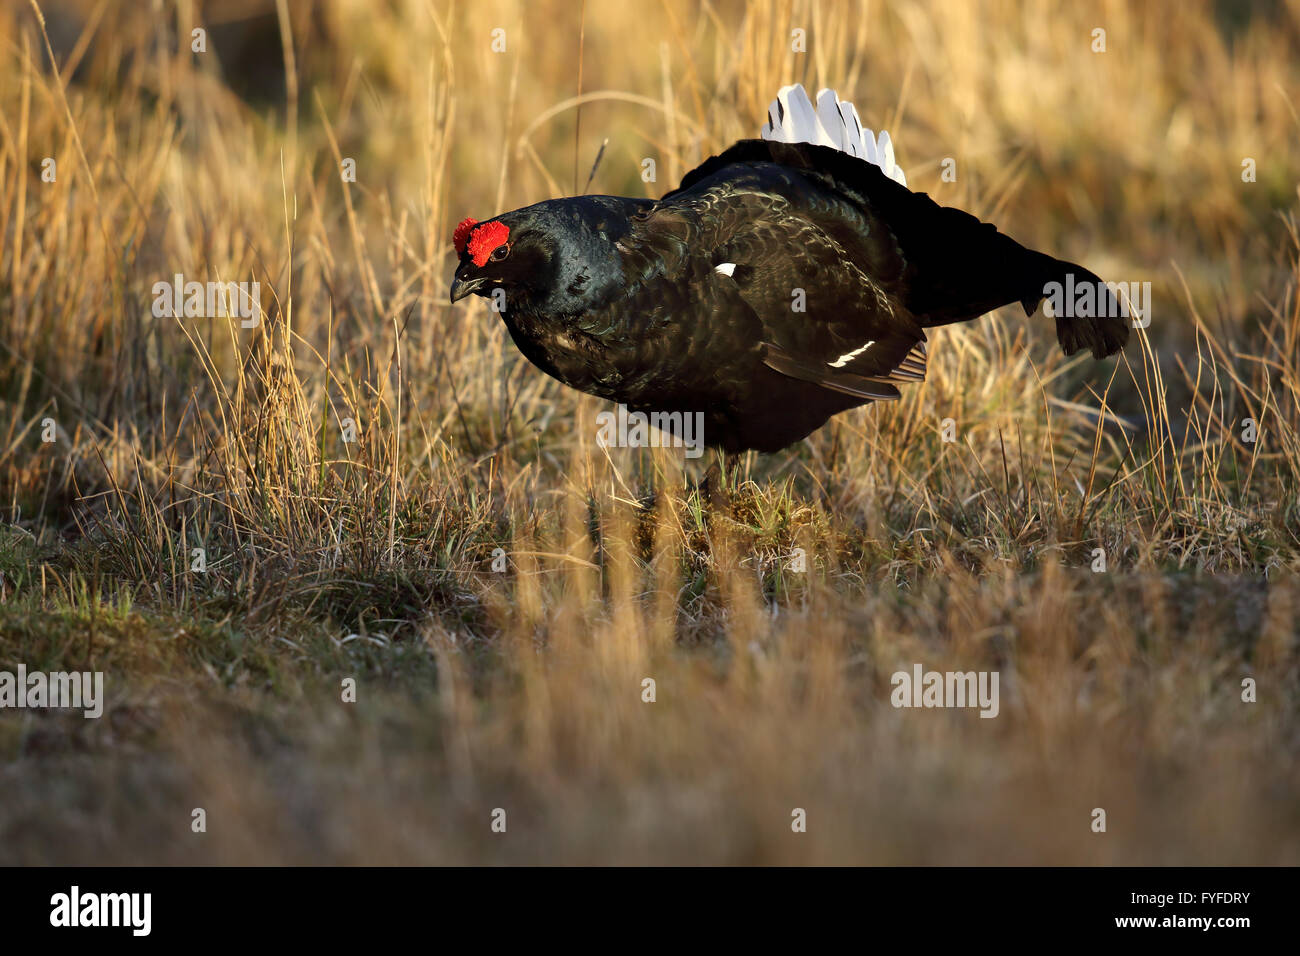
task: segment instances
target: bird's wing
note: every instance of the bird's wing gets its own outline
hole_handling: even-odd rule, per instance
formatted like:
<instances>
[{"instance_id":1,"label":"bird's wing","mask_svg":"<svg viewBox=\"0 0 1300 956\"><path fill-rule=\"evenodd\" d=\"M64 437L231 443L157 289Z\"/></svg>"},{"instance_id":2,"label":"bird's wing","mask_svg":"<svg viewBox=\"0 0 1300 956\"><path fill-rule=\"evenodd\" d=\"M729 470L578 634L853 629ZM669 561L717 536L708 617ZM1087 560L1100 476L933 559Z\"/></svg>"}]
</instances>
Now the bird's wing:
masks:
<instances>
[{"instance_id":1,"label":"bird's wing","mask_svg":"<svg viewBox=\"0 0 1300 956\"><path fill-rule=\"evenodd\" d=\"M888 289L860 267L826 227L777 203L770 214L734 234L715 254L725 264L735 264L718 275L718 281L732 282L763 323L765 362L778 372L863 398L890 399L899 397L892 383L920 382L925 376L925 334L912 316L892 297Z\"/></svg>"},{"instance_id":2,"label":"bird's wing","mask_svg":"<svg viewBox=\"0 0 1300 956\"><path fill-rule=\"evenodd\" d=\"M636 220L625 265L641 279L658 268L691 287L696 302L717 301L736 293L758 321L742 328L746 335L757 333L760 339L734 342L736 353L759 347L766 365L782 374L866 399L897 399L896 383L921 381L925 374L924 332L891 291L892 278L901 268L896 254L885 248L876 253L879 269L872 270L868 238L854 233L861 217L828 194L805 196L806 204L797 204L758 178L743 176L735 180L725 179L656 207ZM712 316L716 337L743 330ZM844 243L850 239L856 246L851 253Z\"/></svg>"}]
</instances>

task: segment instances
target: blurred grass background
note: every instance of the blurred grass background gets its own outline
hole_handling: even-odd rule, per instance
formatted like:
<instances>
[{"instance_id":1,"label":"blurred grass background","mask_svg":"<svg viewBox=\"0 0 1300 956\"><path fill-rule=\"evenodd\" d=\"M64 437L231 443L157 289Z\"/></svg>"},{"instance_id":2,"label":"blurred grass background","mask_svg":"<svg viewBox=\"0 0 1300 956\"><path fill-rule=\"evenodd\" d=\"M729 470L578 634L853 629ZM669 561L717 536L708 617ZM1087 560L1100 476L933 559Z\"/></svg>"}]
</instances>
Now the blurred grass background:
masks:
<instances>
[{"instance_id":1,"label":"blurred grass background","mask_svg":"<svg viewBox=\"0 0 1300 956\"><path fill-rule=\"evenodd\" d=\"M40 3L4 0L0 19L0 669L104 669L110 700L102 721L29 711L0 711L0 862L1297 863L1300 831L1297 609L1300 605L1300 319L1298 263L1300 3L773 2L535 3L337 0ZM1152 324L1119 361L1063 360L1046 319L1007 313L932 335L930 379L895 404L850 411L790 451L746 459L727 508L702 499L671 453L597 448L594 400L568 391L527 364L479 302L447 305L453 224L581 189L605 141L590 191L659 196L702 159L757 131L779 86L832 87L893 138L910 185L1112 280L1152 282ZM1002 715L892 709L889 675L916 662L937 670L998 669ZM223 318L153 318L152 284L185 279L261 282L264 317L253 330ZM208 833L190 832L192 808L208 810ZM808 833L791 833L792 808L808 810ZM1108 810L1108 833L1091 833L1093 807ZM508 811L507 835L488 829L495 807ZM1259 681L1258 703L1240 701L1244 677ZM357 703L339 702L344 677L358 681ZM206 30L207 52L191 52L192 29Z\"/></svg>"}]
</instances>

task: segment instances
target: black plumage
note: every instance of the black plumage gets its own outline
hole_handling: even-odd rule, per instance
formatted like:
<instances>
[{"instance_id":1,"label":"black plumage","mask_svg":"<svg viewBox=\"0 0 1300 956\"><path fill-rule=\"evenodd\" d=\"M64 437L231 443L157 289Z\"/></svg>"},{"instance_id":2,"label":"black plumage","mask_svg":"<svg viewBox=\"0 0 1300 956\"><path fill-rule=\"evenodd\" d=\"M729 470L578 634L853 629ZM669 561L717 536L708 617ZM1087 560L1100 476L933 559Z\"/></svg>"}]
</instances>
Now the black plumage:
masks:
<instances>
[{"instance_id":1,"label":"black plumage","mask_svg":"<svg viewBox=\"0 0 1300 956\"><path fill-rule=\"evenodd\" d=\"M726 451L777 450L805 437L837 412L869 402L899 398L898 387L925 378L926 328L974 319L1000 306L1018 302L1032 315L1049 281L1100 282L1080 266L1030 250L960 209L946 208L896 182L871 163L827 146L746 139L701 165L659 201L593 195L542 202L457 230L461 256L450 298L503 290L505 326L524 355L542 370L573 387L645 412L703 412L705 443ZM1105 291L1097 317L1057 317L1058 338L1067 355L1087 347L1100 359L1124 346L1128 325Z\"/></svg>"}]
</instances>

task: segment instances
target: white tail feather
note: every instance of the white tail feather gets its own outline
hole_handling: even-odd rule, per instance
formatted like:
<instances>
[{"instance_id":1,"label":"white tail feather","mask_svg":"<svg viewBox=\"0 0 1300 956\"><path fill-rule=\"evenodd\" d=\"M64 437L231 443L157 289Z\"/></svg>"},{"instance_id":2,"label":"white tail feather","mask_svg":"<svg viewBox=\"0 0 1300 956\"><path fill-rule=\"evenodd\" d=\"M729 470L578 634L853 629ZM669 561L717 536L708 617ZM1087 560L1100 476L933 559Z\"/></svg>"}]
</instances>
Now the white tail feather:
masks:
<instances>
[{"instance_id":1,"label":"white tail feather","mask_svg":"<svg viewBox=\"0 0 1300 956\"><path fill-rule=\"evenodd\" d=\"M892 142L887 132L881 131L878 138L873 131L863 126L853 104L839 99L834 90L824 89L818 92L816 108L800 83L781 88L768 110L768 123L764 124L761 133L764 140L794 143L800 142L832 147L876 165L888 176L906 187L906 175L896 162Z\"/></svg>"}]
</instances>

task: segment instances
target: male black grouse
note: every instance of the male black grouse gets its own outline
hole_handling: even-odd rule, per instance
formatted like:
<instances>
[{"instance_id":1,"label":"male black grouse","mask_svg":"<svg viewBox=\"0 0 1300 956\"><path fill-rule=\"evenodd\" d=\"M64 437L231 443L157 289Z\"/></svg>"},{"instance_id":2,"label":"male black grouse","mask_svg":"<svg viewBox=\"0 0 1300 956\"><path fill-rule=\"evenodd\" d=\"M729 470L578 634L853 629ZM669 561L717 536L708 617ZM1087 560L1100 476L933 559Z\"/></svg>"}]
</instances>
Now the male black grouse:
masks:
<instances>
[{"instance_id":1,"label":"male black grouse","mask_svg":"<svg viewBox=\"0 0 1300 956\"><path fill-rule=\"evenodd\" d=\"M801 85L782 89L758 140L742 140L687 174L679 187L658 200L589 195L542 202L480 222L466 218L453 236L460 261L449 293L453 302L471 294L504 296L502 318L517 346L532 363L561 382L642 412L703 412L704 442L725 452L778 450L806 436L840 411L873 401L898 399L897 385L925 379L926 328L974 319L1011 302L1033 314L1049 283L1095 284L1098 307L1086 315L1057 315L1057 335L1067 355L1087 346L1098 359L1122 349L1129 331L1121 310L1097 276L1080 266L1026 248L979 219L907 189L887 135L862 128L854 107L823 89L814 107Z\"/></svg>"}]
</instances>

